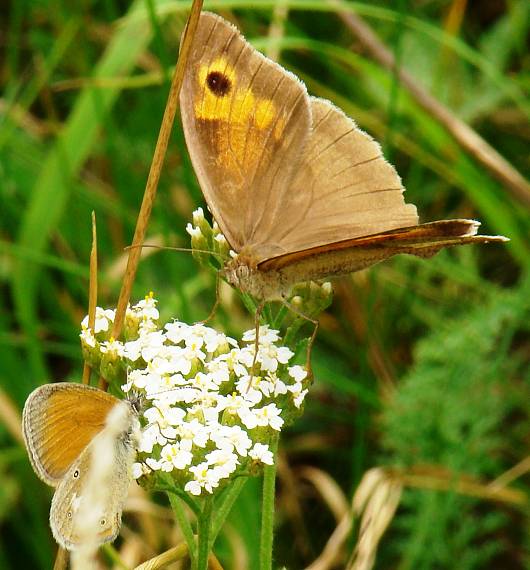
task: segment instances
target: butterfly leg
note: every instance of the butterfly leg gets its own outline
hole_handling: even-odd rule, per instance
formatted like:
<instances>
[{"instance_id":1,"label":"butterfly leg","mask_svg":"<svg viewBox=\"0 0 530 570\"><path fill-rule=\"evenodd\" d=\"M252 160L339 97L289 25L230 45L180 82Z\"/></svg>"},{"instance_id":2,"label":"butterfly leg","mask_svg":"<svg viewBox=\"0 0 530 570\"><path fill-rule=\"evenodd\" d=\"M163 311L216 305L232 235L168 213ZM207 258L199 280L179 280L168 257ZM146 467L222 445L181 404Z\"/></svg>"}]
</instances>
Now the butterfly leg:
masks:
<instances>
[{"instance_id":1,"label":"butterfly leg","mask_svg":"<svg viewBox=\"0 0 530 570\"><path fill-rule=\"evenodd\" d=\"M313 332L308 343L306 354L306 363L305 367L309 376L312 378L313 374L311 363L311 354L313 345L318 331L319 325L319 321L310 317L297 309L284 298L283 298L281 302L285 306L291 311L301 318L313 324L314 328Z\"/></svg>"},{"instance_id":2,"label":"butterfly leg","mask_svg":"<svg viewBox=\"0 0 530 570\"><path fill-rule=\"evenodd\" d=\"M216 276L215 297L215 301L213 306L208 316L204 319L197 322L197 324L201 324L204 325L210 321L215 315L220 303L220 278L218 274Z\"/></svg>"},{"instance_id":3,"label":"butterfly leg","mask_svg":"<svg viewBox=\"0 0 530 570\"><path fill-rule=\"evenodd\" d=\"M314 377L311 362L311 355L313 346L319 327L319 320L309 319L314 325L314 329L309 341L307 348L306 359L306 369L312 383Z\"/></svg>"},{"instance_id":4,"label":"butterfly leg","mask_svg":"<svg viewBox=\"0 0 530 570\"><path fill-rule=\"evenodd\" d=\"M255 370L257 362L257 357L259 346L259 340L260 320L261 314L263 310L265 303L263 300L256 309L255 316L255 331L254 352L254 356L251 371L251 378L248 387L251 385L255 376Z\"/></svg>"}]
</instances>

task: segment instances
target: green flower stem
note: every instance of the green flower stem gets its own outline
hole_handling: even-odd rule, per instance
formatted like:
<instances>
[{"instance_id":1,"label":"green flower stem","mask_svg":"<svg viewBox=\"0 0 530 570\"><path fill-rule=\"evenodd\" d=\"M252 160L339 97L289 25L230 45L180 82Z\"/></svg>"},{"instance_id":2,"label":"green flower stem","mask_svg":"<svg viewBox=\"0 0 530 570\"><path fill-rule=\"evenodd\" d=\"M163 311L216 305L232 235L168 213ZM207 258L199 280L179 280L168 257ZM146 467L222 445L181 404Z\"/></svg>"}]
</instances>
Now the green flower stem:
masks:
<instances>
[{"instance_id":1,"label":"green flower stem","mask_svg":"<svg viewBox=\"0 0 530 570\"><path fill-rule=\"evenodd\" d=\"M250 314L254 315L258 306L258 302L257 304L250 295L246 294L241 294L241 298L243 303Z\"/></svg>"},{"instance_id":2,"label":"green flower stem","mask_svg":"<svg viewBox=\"0 0 530 570\"><path fill-rule=\"evenodd\" d=\"M129 570L129 568L121 559L119 552L109 543L102 545L101 549L113 564L111 565L122 570Z\"/></svg>"},{"instance_id":3,"label":"green flower stem","mask_svg":"<svg viewBox=\"0 0 530 570\"><path fill-rule=\"evenodd\" d=\"M275 489L277 453L279 437L279 433L276 433L270 443L269 447L274 457L274 464L265 466L264 471L262 505L262 512L259 565L259 570L271 570L272 566L272 556L274 525Z\"/></svg>"},{"instance_id":4,"label":"green flower stem","mask_svg":"<svg viewBox=\"0 0 530 570\"><path fill-rule=\"evenodd\" d=\"M181 500L178 495L172 492L168 492L169 500L180 528L188 546L190 557L193 565L197 560L197 546L194 534Z\"/></svg>"},{"instance_id":5,"label":"green flower stem","mask_svg":"<svg viewBox=\"0 0 530 570\"><path fill-rule=\"evenodd\" d=\"M213 518L210 536L210 542L209 549L213 550L213 545L234 503L237 499L248 479L246 476L241 476L234 480L234 481L225 491L216 505L215 514Z\"/></svg>"},{"instance_id":6,"label":"green flower stem","mask_svg":"<svg viewBox=\"0 0 530 570\"><path fill-rule=\"evenodd\" d=\"M196 500L193 499L189 494L184 491L173 485L162 485L158 484L151 490L166 492L175 495L188 505L191 511L197 516L200 514L200 508Z\"/></svg>"},{"instance_id":7,"label":"green flower stem","mask_svg":"<svg viewBox=\"0 0 530 570\"><path fill-rule=\"evenodd\" d=\"M198 549L197 570L208 570L208 560L210 549L209 538L212 520L213 506L214 500L212 496L208 494L204 498L204 503L202 511L198 519Z\"/></svg>"}]
</instances>

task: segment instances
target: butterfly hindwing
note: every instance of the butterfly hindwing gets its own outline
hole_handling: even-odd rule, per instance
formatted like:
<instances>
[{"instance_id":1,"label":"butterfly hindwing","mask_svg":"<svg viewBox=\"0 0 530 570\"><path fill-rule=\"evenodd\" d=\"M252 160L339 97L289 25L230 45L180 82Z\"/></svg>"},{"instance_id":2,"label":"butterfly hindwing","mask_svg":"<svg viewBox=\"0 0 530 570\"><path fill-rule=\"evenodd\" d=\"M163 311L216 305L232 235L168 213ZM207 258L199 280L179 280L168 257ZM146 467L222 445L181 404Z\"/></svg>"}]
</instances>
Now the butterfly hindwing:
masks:
<instances>
[{"instance_id":1,"label":"butterfly hindwing","mask_svg":"<svg viewBox=\"0 0 530 570\"><path fill-rule=\"evenodd\" d=\"M405 253L425 258L431 257L444 248L471 243L485 243L506 240L499 236L475 236L480 224L476 220L456 219L431 222L407 228L401 228L378 234L337 242L332 247L320 246L270 259L259 265L260 274L265 278L273 272L278 272L285 284L286 288L300 281L324 279L361 270L396 255Z\"/></svg>"},{"instance_id":2,"label":"butterfly hindwing","mask_svg":"<svg viewBox=\"0 0 530 570\"><path fill-rule=\"evenodd\" d=\"M293 252L340 241L385 232L397 228L413 226L418 223L416 206L405 203L403 196L404 189L396 170L383 157L380 145L361 129L339 109L328 101L312 97L311 104L313 126L311 134L301 165L290 188L290 201L283 205L275 232L283 237L280 242L285 252Z\"/></svg>"},{"instance_id":3,"label":"butterfly hindwing","mask_svg":"<svg viewBox=\"0 0 530 570\"><path fill-rule=\"evenodd\" d=\"M80 512L85 516L87 505L83 505L83 500L91 483L88 479L91 475L97 477L96 484L92 486L89 509L97 509L89 514L94 516L97 532L93 538L98 544L113 541L119 533L123 507L131 479L131 465L135 454L127 437L116 438L113 443L115 447L113 454L113 461L108 465L100 467L92 464L99 459L94 451L97 447L98 439L106 435L103 430L81 453L58 485L53 497L50 512L50 525L55 539L60 545L69 550L74 549L84 542L84 534L87 521L87 516L78 517ZM88 533L93 533L93 528L88 528ZM107 469L102 474L101 469ZM84 507L85 511L79 511Z\"/></svg>"}]
</instances>

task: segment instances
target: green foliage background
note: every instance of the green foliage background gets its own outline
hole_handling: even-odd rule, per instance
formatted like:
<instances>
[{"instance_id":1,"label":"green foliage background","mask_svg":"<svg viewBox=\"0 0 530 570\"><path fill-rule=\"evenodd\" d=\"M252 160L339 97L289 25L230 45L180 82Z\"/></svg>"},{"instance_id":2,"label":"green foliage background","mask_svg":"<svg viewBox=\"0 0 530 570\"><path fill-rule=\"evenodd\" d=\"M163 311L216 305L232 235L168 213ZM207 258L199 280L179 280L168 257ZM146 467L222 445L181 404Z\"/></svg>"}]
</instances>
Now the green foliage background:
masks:
<instances>
[{"instance_id":1,"label":"green foliage background","mask_svg":"<svg viewBox=\"0 0 530 570\"><path fill-rule=\"evenodd\" d=\"M335 302L323 317L313 357L316 380L303 417L284 435L278 499L276 563L293 569L306 567L318 554L337 525L319 493L302 475L308 465L326 472L350 501L364 473L375 466L439 470L447 474L448 489L406 486L399 509L378 549L376 568L423 569L528 568L528 469L522 465L510 487L523 493L519 505L461 493L453 482L463 476L486 485L528 457L530 382L529 208L462 149L437 118L425 112L391 74L372 61L337 16L337 4L309 0L284 1L289 10L280 44L282 63L305 79L311 93L332 99L384 145L386 156L396 165L407 189L406 200L417 205L423 221L454 217L475 217L483 222L482 233L507 235L511 243L445 251L428 261L401 257L337 282ZM46 523L51 491L35 478L17 433L17 417L29 392L44 381L80 379L79 322L86 312L91 210L96 211L99 243L99 305L115 306L124 269L124 248L130 241L164 107L188 3L150 0L132 2L27 0L0 6L0 289L0 568L50 568L55 548ZM342 4L363 16L414 79L472 127L528 178L529 174L530 5L525 1L399 1ZM214 302L214 278L185 253L151 250L140 266L134 290L136 300L152 289L159 299L163 320L174 317L191 322L205 318ZM148 242L188 247L185 224L203 200L187 156L181 129L176 125L150 226ZM226 568L242 567L235 554L243 552L254 569L259 533L259 481L250 481L232 512L230 531L220 539L217 553ZM274 2L237 1L207 2L205 7L229 16L260 49L270 49L268 34ZM253 325L234 292L224 287L215 324L234 336ZM143 538L141 515L125 515L125 525ZM172 545L166 530L151 547L160 551ZM335 567L343 567L357 539L355 525L345 555Z\"/></svg>"}]
</instances>

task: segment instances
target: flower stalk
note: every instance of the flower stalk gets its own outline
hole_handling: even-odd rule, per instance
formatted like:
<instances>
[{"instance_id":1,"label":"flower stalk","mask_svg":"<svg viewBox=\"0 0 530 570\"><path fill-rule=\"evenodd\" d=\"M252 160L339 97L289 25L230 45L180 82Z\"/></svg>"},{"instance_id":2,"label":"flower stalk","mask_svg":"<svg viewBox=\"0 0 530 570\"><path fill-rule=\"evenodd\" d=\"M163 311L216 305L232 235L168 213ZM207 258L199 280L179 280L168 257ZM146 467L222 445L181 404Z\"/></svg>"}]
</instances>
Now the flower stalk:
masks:
<instances>
[{"instance_id":1,"label":"flower stalk","mask_svg":"<svg viewBox=\"0 0 530 570\"><path fill-rule=\"evenodd\" d=\"M214 496L205 496L202 511L198 518L198 547L197 570L208 570L208 560L210 549L210 533L214 501Z\"/></svg>"},{"instance_id":2,"label":"flower stalk","mask_svg":"<svg viewBox=\"0 0 530 570\"><path fill-rule=\"evenodd\" d=\"M183 506L183 501L174 493L168 492L168 497L176 519L187 545L190 558L193 564L197 559L197 545L193 531L185 510Z\"/></svg>"},{"instance_id":3,"label":"flower stalk","mask_svg":"<svg viewBox=\"0 0 530 570\"><path fill-rule=\"evenodd\" d=\"M267 465L264 470L262 497L262 514L260 543L259 566L260 570L272 570L272 555L273 549L274 527L275 501L275 485L277 469L277 455L279 436L276 436L270 445L270 449L276 459L272 465Z\"/></svg>"}]
</instances>

